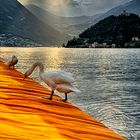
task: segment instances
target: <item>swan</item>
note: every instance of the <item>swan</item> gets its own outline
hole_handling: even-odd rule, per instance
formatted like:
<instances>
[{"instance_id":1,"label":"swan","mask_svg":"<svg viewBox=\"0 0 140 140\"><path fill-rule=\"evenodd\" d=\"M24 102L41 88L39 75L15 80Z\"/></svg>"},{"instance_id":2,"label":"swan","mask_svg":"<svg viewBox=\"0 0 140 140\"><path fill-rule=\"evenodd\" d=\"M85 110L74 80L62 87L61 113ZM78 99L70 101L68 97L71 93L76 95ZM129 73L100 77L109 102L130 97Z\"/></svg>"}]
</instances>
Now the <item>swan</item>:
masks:
<instances>
[{"instance_id":1,"label":"swan","mask_svg":"<svg viewBox=\"0 0 140 140\"><path fill-rule=\"evenodd\" d=\"M72 74L68 72L62 71L52 71L44 72L44 67L42 63L41 62L37 62L35 63L34 63L28 71L24 74L24 78L23 80L28 77L28 76L32 74L32 72L36 69L34 68L39 67L40 71L39 72L40 79L46 83L51 89L51 94L50 98L47 99L52 100L53 95L55 90L56 90L61 93L64 93L65 95L65 99L61 100L65 102L68 100L67 94L70 93L74 92L79 94L80 90L76 88L76 86L75 79L74 79Z\"/></svg>"},{"instance_id":2,"label":"swan","mask_svg":"<svg viewBox=\"0 0 140 140\"><path fill-rule=\"evenodd\" d=\"M7 63L7 65L10 67L8 68L13 67L14 70L15 66L18 62L18 59L14 54L11 59L11 61L10 59Z\"/></svg>"}]
</instances>

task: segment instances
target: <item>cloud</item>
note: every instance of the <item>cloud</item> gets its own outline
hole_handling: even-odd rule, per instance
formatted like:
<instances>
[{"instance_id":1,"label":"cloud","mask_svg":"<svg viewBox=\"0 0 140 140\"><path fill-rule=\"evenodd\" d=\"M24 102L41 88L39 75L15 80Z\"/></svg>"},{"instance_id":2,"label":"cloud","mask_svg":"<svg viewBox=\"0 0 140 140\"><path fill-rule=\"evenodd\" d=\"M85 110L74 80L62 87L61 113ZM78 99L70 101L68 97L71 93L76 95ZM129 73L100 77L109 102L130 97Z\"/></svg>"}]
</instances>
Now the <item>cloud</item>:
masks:
<instances>
[{"instance_id":1,"label":"cloud","mask_svg":"<svg viewBox=\"0 0 140 140\"><path fill-rule=\"evenodd\" d=\"M64 16L73 16L88 15L92 15L100 13L105 12L110 9L121 4L123 4L132 0L28 0L28 3L31 4L35 4L43 8L48 10L53 13L56 14ZM24 0L19 0L22 1Z\"/></svg>"},{"instance_id":2,"label":"cloud","mask_svg":"<svg viewBox=\"0 0 140 140\"><path fill-rule=\"evenodd\" d=\"M50 6L58 6L67 5L68 6L69 5L74 6L78 6L79 4L80 3L76 0L52 0L54 1L51 0L18 0L23 3L25 3L26 2L27 4L27 2L28 1L28 3L29 4L35 4L47 6L47 5Z\"/></svg>"},{"instance_id":3,"label":"cloud","mask_svg":"<svg viewBox=\"0 0 140 140\"><path fill-rule=\"evenodd\" d=\"M66 4L66 5L75 6L73 7L77 6L80 6L78 2L73 0L65 0L67 1Z\"/></svg>"},{"instance_id":4,"label":"cloud","mask_svg":"<svg viewBox=\"0 0 140 140\"><path fill-rule=\"evenodd\" d=\"M84 5L88 7L91 6L93 6L94 9L95 7L98 8L104 8L102 9L107 8L112 8L121 4L125 4L123 3L127 2L131 0L81 0L81 3L80 1L81 5Z\"/></svg>"}]
</instances>

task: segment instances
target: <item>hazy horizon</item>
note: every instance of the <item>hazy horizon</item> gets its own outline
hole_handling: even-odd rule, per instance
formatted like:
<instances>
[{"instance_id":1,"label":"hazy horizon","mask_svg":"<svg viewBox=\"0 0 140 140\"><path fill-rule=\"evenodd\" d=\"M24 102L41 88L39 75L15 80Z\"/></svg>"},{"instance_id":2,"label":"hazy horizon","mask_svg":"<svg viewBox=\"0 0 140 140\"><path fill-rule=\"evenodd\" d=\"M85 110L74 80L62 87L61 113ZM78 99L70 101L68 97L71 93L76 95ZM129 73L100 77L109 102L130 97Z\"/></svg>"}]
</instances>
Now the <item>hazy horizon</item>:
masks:
<instances>
[{"instance_id":1,"label":"hazy horizon","mask_svg":"<svg viewBox=\"0 0 140 140\"><path fill-rule=\"evenodd\" d=\"M119 5L121 5L130 1L132 0L103 0L105 1L100 0L96 1L98 0L53 0L55 1L47 0L17 0L19 1L24 5L33 4L38 6L56 15L67 16L74 16L93 15L106 12L111 9Z\"/></svg>"}]
</instances>

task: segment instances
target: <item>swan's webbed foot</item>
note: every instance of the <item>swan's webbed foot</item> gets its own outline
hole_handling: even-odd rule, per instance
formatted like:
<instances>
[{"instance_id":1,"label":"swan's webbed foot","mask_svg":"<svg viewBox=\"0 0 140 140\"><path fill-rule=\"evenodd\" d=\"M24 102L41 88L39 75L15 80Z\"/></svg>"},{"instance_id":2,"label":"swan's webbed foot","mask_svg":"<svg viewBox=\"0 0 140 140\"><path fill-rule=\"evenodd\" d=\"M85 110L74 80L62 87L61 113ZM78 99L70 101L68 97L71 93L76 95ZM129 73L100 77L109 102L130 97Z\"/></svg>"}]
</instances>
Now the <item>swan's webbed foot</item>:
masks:
<instances>
[{"instance_id":1,"label":"swan's webbed foot","mask_svg":"<svg viewBox=\"0 0 140 140\"><path fill-rule=\"evenodd\" d=\"M62 99L63 103L64 102L68 101L66 99Z\"/></svg>"},{"instance_id":2,"label":"swan's webbed foot","mask_svg":"<svg viewBox=\"0 0 140 140\"><path fill-rule=\"evenodd\" d=\"M51 93L51 96L49 98L45 96L44 98L47 99L52 100L52 99L54 92L53 90Z\"/></svg>"},{"instance_id":3,"label":"swan's webbed foot","mask_svg":"<svg viewBox=\"0 0 140 140\"><path fill-rule=\"evenodd\" d=\"M65 93L65 99L62 99L63 102L66 102L68 100L67 95L67 93Z\"/></svg>"},{"instance_id":4,"label":"swan's webbed foot","mask_svg":"<svg viewBox=\"0 0 140 140\"><path fill-rule=\"evenodd\" d=\"M52 100L51 96L50 98L47 99Z\"/></svg>"}]
</instances>

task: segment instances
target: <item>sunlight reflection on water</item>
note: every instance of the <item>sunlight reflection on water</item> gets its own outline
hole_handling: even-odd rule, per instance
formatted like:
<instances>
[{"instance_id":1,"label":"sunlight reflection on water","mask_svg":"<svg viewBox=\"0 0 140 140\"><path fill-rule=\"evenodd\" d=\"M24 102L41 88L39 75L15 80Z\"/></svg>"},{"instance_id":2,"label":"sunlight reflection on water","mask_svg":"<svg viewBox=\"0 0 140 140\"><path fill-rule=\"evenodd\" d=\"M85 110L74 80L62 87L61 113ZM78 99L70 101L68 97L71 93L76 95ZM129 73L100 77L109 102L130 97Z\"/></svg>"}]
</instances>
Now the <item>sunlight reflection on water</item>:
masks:
<instances>
[{"instance_id":1,"label":"sunlight reflection on water","mask_svg":"<svg viewBox=\"0 0 140 140\"><path fill-rule=\"evenodd\" d=\"M81 91L81 94L73 94L69 95L69 100L99 120L112 129L131 140L138 139L140 136L140 49L77 49L50 48L49 48L0 48L0 56L6 58L14 54L19 58L19 62L17 66L16 66L19 71L25 72L34 62L39 61L44 62L46 70L63 70L71 72L75 75L78 84ZM33 74L32 77L39 82L44 85L38 77L37 69Z\"/></svg>"}]
</instances>

